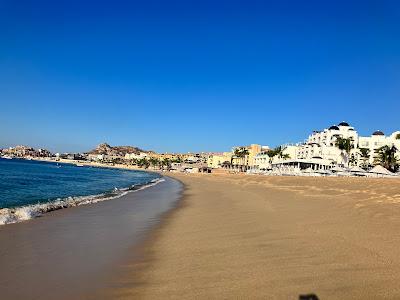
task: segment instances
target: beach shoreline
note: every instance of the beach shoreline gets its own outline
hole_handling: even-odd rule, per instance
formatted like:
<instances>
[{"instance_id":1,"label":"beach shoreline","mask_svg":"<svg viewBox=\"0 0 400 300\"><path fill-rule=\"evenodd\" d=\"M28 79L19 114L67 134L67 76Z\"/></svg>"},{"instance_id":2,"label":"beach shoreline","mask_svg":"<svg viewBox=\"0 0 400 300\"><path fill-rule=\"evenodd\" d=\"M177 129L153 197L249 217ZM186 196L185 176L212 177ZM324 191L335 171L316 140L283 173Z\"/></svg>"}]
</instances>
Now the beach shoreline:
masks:
<instances>
[{"instance_id":1,"label":"beach shoreline","mask_svg":"<svg viewBox=\"0 0 400 300\"><path fill-rule=\"evenodd\" d=\"M48 158L34 157L36 158L32 158L29 160L37 161L54 163L65 164L70 164L78 166L92 167L105 168L119 169L126 170L134 170L150 172L155 172L155 170L148 169L144 169L134 165L118 164L114 164L112 165L105 163L90 161L66 159L59 159L57 160ZM20 159L24 159L26 158L22 158Z\"/></svg>"},{"instance_id":2,"label":"beach shoreline","mask_svg":"<svg viewBox=\"0 0 400 300\"><path fill-rule=\"evenodd\" d=\"M185 189L180 205L170 212L144 243L141 252L145 256L140 260L127 262L117 285L106 293L106 298L129 299L258 298L295 299L304 294L315 294L322 299L335 299L354 298L358 299L395 298L400 296L396 278L400 275L400 261L396 253L400 243L396 236L396 229L400 224L397 215L400 211L400 190L397 179L276 177L239 175L191 174L171 174L170 176L183 182Z\"/></svg>"},{"instance_id":3,"label":"beach shoreline","mask_svg":"<svg viewBox=\"0 0 400 300\"><path fill-rule=\"evenodd\" d=\"M80 165L81 168L75 168L76 164L71 163L68 161L63 161L56 165L58 169L61 165L68 166L67 170L76 170L79 174L81 170L89 171L91 167L95 167L91 173L95 174L97 170L106 170L129 171L138 172L135 174L147 174L148 180L136 181L136 178L132 178L132 181L126 181L105 187L102 189L90 190L90 193L75 190L68 193L57 193L54 195L48 195L42 194L36 197L38 202L32 202L17 201L11 205L7 202L7 194L4 203L5 206L0 206L0 226L26 221L43 215L53 211L110 200L118 198L128 193L150 187L163 180L161 172L157 172L151 171L127 168L123 168L118 166L112 167L106 167L102 165ZM55 161L41 160L33 160L17 159L16 162L39 162L45 164L39 164L38 166L52 165L56 166ZM37 164L24 164L29 167L33 167ZM65 176L69 176L60 172L56 175ZM41 172L35 169L34 172ZM38 177L43 176L39 173ZM63 168L56 170L65 170ZM11 177L13 171L11 168ZM51 184L48 188L51 190ZM27 170L32 172L30 168ZM53 172L53 169L48 170ZM26 197L26 195L19 196ZM108 182L112 182L110 179Z\"/></svg>"},{"instance_id":4,"label":"beach shoreline","mask_svg":"<svg viewBox=\"0 0 400 300\"><path fill-rule=\"evenodd\" d=\"M129 193L119 198L90 205L76 207L49 212L44 217L0 227L0 263L2 267L0 271L0 290L3 297L10 299L23 299L39 297L43 299L54 299L55 293L59 299L76 299L95 297L110 284L111 279L125 256L135 251L146 238L150 231L160 223L165 213L174 209L181 197L182 183L170 178L165 178L163 182L149 188ZM42 270L38 275L37 270Z\"/></svg>"},{"instance_id":5,"label":"beach shoreline","mask_svg":"<svg viewBox=\"0 0 400 300\"><path fill-rule=\"evenodd\" d=\"M174 191L175 201L151 220L151 224L136 241L125 238L124 254L120 255L88 282L86 287L65 294L62 299L81 297L88 299L133 299L258 298L294 299L304 294L315 294L322 299L354 298L358 299L393 298L400 296L396 278L400 275L400 259L396 256L400 241L396 236L395 229L400 227L400 188L400 179L311 177L285 177L238 174L197 174L170 173L162 174L166 181L178 183L179 189ZM97 204L53 212L48 217L54 220L63 220L59 216L65 215L81 219L79 211L95 217L102 205L100 217L107 218L109 208L124 211L121 198ZM15 299L24 299L24 287L10 289L11 279L0 275L7 286L0 287L3 293ZM165 198L165 192L160 184L140 192L151 193L157 207L160 199ZM24 223L17 223L12 235L23 241L27 234ZM127 228L126 223L120 227L108 228L108 236ZM47 217L32 222L43 223L41 235L48 229L48 224L44 226ZM46 300L51 296L36 286L36 291ZM48 266L51 262L40 258L35 259ZM70 257L61 264L76 262L74 258ZM79 228L70 228L70 234L77 234ZM7 248L2 250L0 257L6 258ZM65 219L62 224L70 224L72 219ZM108 250L115 253L114 242ZM47 287L50 292L61 287ZM3 246L2 232L0 227L0 241ZM34 237L35 228L29 228ZM29 286L34 284L25 279ZM13 249L22 248L14 245Z\"/></svg>"}]
</instances>

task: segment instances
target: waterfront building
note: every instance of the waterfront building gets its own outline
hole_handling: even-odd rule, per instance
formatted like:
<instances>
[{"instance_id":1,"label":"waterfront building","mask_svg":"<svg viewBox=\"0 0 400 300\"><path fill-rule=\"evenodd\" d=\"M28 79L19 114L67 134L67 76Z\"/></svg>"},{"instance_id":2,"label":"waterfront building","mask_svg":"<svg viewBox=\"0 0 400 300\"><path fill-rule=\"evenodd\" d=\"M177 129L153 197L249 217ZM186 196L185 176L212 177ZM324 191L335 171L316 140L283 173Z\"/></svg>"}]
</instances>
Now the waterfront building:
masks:
<instances>
[{"instance_id":1,"label":"waterfront building","mask_svg":"<svg viewBox=\"0 0 400 300\"><path fill-rule=\"evenodd\" d=\"M349 158L345 153L336 146L336 142L338 138L348 139L352 140L355 149L358 141L358 134L353 127L346 122L342 122L337 125L330 126L330 127L321 131L315 131L310 135L305 143L299 145L296 157L298 159L321 159L325 160L324 165L337 164L344 165L348 164ZM354 148L350 151L355 153Z\"/></svg>"},{"instance_id":2,"label":"waterfront building","mask_svg":"<svg viewBox=\"0 0 400 300\"><path fill-rule=\"evenodd\" d=\"M369 164L373 164L376 158L378 149L384 146L390 146L394 145L400 152L400 131L396 131L391 134L392 135L386 136L382 131L378 130L374 132L368 137L359 137L358 144L358 149L364 148L369 150L369 155L370 155L368 160ZM357 154L357 160L361 161L362 159L360 153Z\"/></svg>"},{"instance_id":3,"label":"waterfront building","mask_svg":"<svg viewBox=\"0 0 400 300\"><path fill-rule=\"evenodd\" d=\"M373 165L377 155L377 150L384 146L393 146L400 150L400 131L396 131L389 136L378 130L373 132L371 136L367 137L360 136L355 129L346 122L342 122L337 125L334 125L321 131L313 131L305 142L292 145L282 146L290 151L289 159L275 157L267 164L267 156L263 154L257 155L256 160L255 169L270 169L279 168L283 166L289 166L301 169L311 168L315 170L322 170L330 169L336 166L346 167L353 166L365 166L366 163L361 154L361 148L369 149L369 156L367 159L367 165ZM347 139L351 139L351 148L348 153L344 150L339 149L336 144L339 138ZM398 149L398 155L400 155L400 153Z\"/></svg>"},{"instance_id":4,"label":"waterfront building","mask_svg":"<svg viewBox=\"0 0 400 300\"><path fill-rule=\"evenodd\" d=\"M281 159L278 155L272 156L271 157L270 149L263 150L254 157L254 161L252 165L252 169L255 170L267 170L272 169L272 165L275 163L282 161L287 161L291 159L296 158L297 149L298 147L297 146L289 145L286 145L282 146L282 157Z\"/></svg>"},{"instance_id":5,"label":"waterfront building","mask_svg":"<svg viewBox=\"0 0 400 300\"><path fill-rule=\"evenodd\" d=\"M230 164L232 156L232 152L221 152L219 153L209 153L207 159L207 166L214 169L221 168L225 163L225 165Z\"/></svg>"},{"instance_id":6,"label":"waterfront building","mask_svg":"<svg viewBox=\"0 0 400 300\"><path fill-rule=\"evenodd\" d=\"M255 161L256 156L263 151L266 151L270 148L267 146L262 146L258 144L252 144L248 146L236 146L232 148L232 154L231 161L230 165L225 165L225 167L227 167L244 171L245 171L254 167ZM235 153L237 149L246 150L247 154L243 156L239 156L235 154Z\"/></svg>"}]
</instances>

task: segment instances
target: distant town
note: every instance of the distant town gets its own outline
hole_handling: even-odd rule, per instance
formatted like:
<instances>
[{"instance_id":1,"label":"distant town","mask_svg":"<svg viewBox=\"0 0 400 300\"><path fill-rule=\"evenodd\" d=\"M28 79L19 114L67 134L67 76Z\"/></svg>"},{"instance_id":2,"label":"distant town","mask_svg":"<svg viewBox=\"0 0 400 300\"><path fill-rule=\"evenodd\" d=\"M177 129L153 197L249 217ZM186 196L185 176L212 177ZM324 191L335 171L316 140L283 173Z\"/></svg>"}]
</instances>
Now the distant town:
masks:
<instances>
[{"instance_id":1,"label":"distant town","mask_svg":"<svg viewBox=\"0 0 400 300\"><path fill-rule=\"evenodd\" d=\"M387 135L383 131L376 130L369 136L364 137L359 135L353 126L346 122L342 122L319 131L313 131L304 142L293 144L286 144L273 148L257 144L241 146L235 146L227 152L175 153L157 153L130 146L111 146L106 143L100 144L93 150L83 153L52 153L45 149L36 149L26 146L18 146L0 150L1 157L7 159L19 158L26 159L36 159L71 162L76 164L95 163L110 166L130 166L138 168L188 172L216 172L220 171L258 173L277 175L298 175L307 173L315 175L329 175L333 173L349 175L364 176L375 169L377 174L390 175L399 171L400 146L400 130Z\"/></svg>"}]
</instances>

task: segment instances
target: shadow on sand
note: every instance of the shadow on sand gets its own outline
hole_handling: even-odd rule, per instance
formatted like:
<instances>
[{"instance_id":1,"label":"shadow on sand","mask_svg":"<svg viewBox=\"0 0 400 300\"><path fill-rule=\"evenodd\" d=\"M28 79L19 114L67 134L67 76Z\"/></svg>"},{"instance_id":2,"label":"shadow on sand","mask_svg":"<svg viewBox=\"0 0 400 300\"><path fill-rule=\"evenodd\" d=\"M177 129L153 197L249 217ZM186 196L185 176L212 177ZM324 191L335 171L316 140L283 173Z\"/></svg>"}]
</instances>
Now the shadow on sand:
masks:
<instances>
[{"instance_id":1,"label":"shadow on sand","mask_svg":"<svg viewBox=\"0 0 400 300\"><path fill-rule=\"evenodd\" d=\"M318 296L315 294L305 294L303 295L299 295L299 300L319 300Z\"/></svg>"}]
</instances>

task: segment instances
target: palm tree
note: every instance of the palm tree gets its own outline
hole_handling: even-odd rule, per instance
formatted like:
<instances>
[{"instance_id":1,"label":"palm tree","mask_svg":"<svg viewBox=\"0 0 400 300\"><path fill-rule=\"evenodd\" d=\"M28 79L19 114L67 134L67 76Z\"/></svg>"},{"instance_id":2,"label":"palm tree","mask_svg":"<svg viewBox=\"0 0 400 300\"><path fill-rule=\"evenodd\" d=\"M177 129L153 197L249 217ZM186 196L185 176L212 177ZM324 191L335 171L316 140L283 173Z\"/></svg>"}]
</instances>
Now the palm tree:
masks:
<instances>
[{"instance_id":1,"label":"palm tree","mask_svg":"<svg viewBox=\"0 0 400 300\"><path fill-rule=\"evenodd\" d=\"M287 148L285 147L279 146L274 149L275 154L279 157L277 158L279 158L284 160L290 158L290 155L289 154L285 154L284 151Z\"/></svg>"},{"instance_id":2,"label":"palm tree","mask_svg":"<svg viewBox=\"0 0 400 300\"><path fill-rule=\"evenodd\" d=\"M368 168L368 161L370 157L370 150L367 148L361 148L359 149L361 158L362 162L363 160L362 167L366 168L367 166Z\"/></svg>"},{"instance_id":3,"label":"palm tree","mask_svg":"<svg viewBox=\"0 0 400 300\"><path fill-rule=\"evenodd\" d=\"M351 149L354 147L353 141L351 138L347 138L337 137L335 144L335 146L341 150L341 154L346 162L349 163L349 157Z\"/></svg>"},{"instance_id":4,"label":"palm tree","mask_svg":"<svg viewBox=\"0 0 400 300\"><path fill-rule=\"evenodd\" d=\"M398 150L394 145L390 146L386 145L382 147L381 147L375 151L377 153L377 157L376 157L374 162L381 165L387 169L388 169L393 172L397 170L399 166L399 161L397 157L396 156Z\"/></svg>"},{"instance_id":5,"label":"palm tree","mask_svg":"<svg viewBox=\"0 0 400 300\"><path fill-rule=\"evenodd\" d=\"M281 153L280 158L282 158L283 160L290 159L290 155L286 153L287 154L282 154Z\"/></svg>"},{"instance_id":6,"label":"palm tree","mask_svg":"<svg viewBox=\"0 0 400 300\"><path fill-rule=\"evenodd\" d=\"M171 163L169 159L167 158L165 158L161 163L161 164L163 167L165 166L169 172L170 168L171 170Z\"/></svg>"},{"instance_id":7,"label":"palm tree","mask_svg":"<svg viewBox=\"0 0 400 300\"><path fill-rule=\"evenodd\" d=\"M151 157L153 158L150 158L148 162L151 164L149 165L152 165L155 170L155 168L156 166L160 164L158 163L160 163L158 159Z\"/></svg>"},{"instance_id":8,"label":"palm tree","mask_svg":"<svg viewBox=\"0 0 400 300\"><path fill-rule=\"evenodd\" d=\"M137 164L139 167L147 169L149 166L149 161L147 159L143 158L139 160L138 159Z\"/></svg>"},{"instance_id":9,"label":"palm tree","mask_svg":"<svg viewBox=\"0 0 400 300\"><path fill-rule=\"evenodd\" d=\"M273 157L277 156L276 155L276 151L273 149L271 149L267 151L266 154L268 155L269 159L269 163L272 163L273 159Z\"/></svg>"},{"instance_id":10,"label":"palm tree","mask_svg":"<svg viewBox=\"0 0 400 300\"><path fill-rule=\"evenodd\" d=\"M231 164L232 162L234 157L240 158L241 162L242 161L241 165L244 166L245 164L245 159L248 154L249 156L249 151L244 147L238 147L234 149L234 154L231 159Z\"/></svg>"},{"instance_id":11,"label":"palm tree","mask_svg":"<svg viewBox=\"0 0 400 300\"><path fill-rule=\"evenodd\" d=\"M357 160L355 156L353 155L355 154L352 154L349 159L349 166L350 164L354 166L356 164Z\"/></svg>"}]
</instances>

